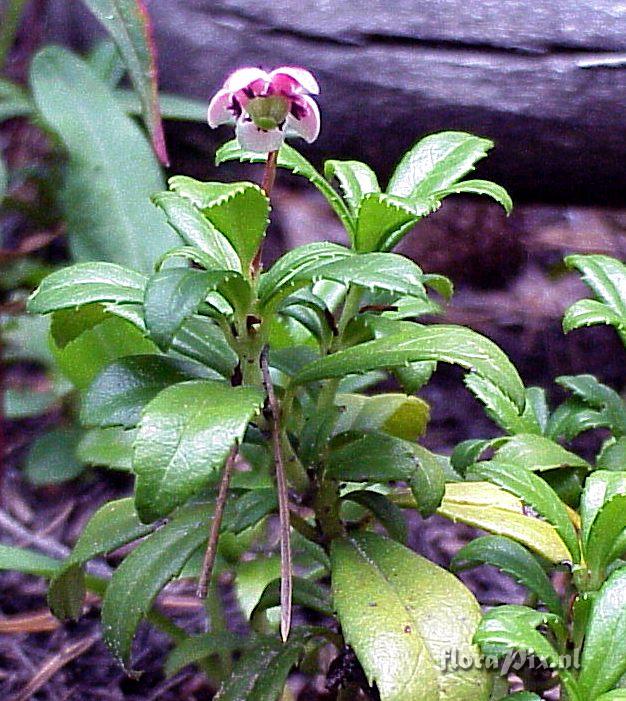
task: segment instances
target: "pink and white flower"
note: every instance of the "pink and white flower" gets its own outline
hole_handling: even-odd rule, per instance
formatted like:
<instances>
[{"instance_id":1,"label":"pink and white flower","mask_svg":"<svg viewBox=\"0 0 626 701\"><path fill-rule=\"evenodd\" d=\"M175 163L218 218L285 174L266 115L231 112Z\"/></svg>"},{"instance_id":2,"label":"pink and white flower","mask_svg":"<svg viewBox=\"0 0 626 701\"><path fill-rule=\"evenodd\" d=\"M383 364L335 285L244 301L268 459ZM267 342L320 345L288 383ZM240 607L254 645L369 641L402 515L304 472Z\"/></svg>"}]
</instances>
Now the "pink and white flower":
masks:
<instances>
[{"instance_id":1,"label":"pink and white flower","mask_svg":"<svg viewBox=\"0 0 626 701\"><path fill-rule=\"evenodd\" d=\"M311 143L317 138L320 128L320 115L317 103L309 96L319 94L318 83L311 73L303 68L286 66L275 69L269 73L259 68L251 67L238 69L229 76L222 87L211 100L208 109L208 124L213 128L221 124L236 123L236 134L241 147L252 151L265 153L279 149L286 136L296 135Z\"/></svg>"}]
</instances>

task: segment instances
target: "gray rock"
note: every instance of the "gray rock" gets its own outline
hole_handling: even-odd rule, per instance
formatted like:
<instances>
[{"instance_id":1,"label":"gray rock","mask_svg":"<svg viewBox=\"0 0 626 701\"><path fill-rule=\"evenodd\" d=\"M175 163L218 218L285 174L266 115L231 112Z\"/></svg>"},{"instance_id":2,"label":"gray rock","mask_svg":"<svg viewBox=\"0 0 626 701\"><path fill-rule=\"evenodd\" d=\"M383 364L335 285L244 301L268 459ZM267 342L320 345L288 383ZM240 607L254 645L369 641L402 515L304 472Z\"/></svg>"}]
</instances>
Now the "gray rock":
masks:
<instances>
[{"instance_id":1,"label":"gray rock","mask_svg":"<svg viewBox=\"0 0 626 701\"><path fill-rule=\"evenodd\" d=\"M317 161L329 156L367 160L385 176L406 148L425 133L446 129L468 130L494 139L498 148L480 167L479 175L496 179L509 187L517 199L611 203L623 201L626 184L626 5L623 0L456 0L364 0L290 0L258 2L239 0L153 0L149 5L159 49L162 89L208 100L231 70L239 66L296 64L309 67L321 81L322 133L317 143L305 150ZM83 44L92 31L76 1L59 0L50 24L51 31ZM197 129L186 132L185 142L209 153L217 143L214 135Z\"/></svg>"}]
</instances>

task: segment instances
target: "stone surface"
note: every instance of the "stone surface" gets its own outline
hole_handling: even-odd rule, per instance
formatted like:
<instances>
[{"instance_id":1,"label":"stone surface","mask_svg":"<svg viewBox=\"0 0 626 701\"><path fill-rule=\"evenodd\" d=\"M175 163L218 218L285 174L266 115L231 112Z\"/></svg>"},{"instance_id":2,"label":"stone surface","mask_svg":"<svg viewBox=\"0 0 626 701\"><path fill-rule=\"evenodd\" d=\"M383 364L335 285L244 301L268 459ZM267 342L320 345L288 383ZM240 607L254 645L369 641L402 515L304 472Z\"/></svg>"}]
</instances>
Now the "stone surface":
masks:
<instances>
[{"instance_id":1,"label":"stone surface","mask_svg":"<svg viewBox=\"0 0 626 701\"><path fill-rule=\"evenodd\" d=\"M443 129L463 129L493 138L498 147L479 169L480 176L493 177L510 187L518 199L612 203L623 202L626 183L626 4L623 0L445 0L283 0L279 2L239 0L154 0L148 2L160 52L162 89L207 100L232 68L247 64L268 66L294 63L310 67L320 79L323 125L320 140L307 151L317 161L328 155L365 159L386 175L405 148L422 134ZM49 24L50 33L84 45L93 30L77 0L57 0ZM212 149L210 135L192 130L186 133L184 142Z\"/></svg>"}]
</instances>

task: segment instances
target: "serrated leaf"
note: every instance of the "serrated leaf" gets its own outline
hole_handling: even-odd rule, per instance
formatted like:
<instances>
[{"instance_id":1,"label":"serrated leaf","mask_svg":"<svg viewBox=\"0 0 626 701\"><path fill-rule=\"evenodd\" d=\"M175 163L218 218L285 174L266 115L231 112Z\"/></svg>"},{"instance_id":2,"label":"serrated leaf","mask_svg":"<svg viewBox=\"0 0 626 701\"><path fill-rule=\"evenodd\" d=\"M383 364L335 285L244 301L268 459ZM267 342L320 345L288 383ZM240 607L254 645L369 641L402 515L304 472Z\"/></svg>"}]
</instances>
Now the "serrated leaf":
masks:
<instances>
[{"instance_id":1,"label":"serrated leaf","mask_svg":"<svg viewBox=\"0 0 626 701\"><path fill-rule=\"evenodd\" d=\"M269 201L259 186L249 182L230 183L208 182L201 182L186 176L175 176L169 180L170 189L192 202L203 214L229 241L239 256L243 271L247 270L259 247L267 229L269 212Z\"/></svg>"},{"instance_id":2,"label":"serrated leaf","mask_svg":"<svg viewBox=\"0 0 626 701\"><path fill-rule=\"evenodd\" d=\"M148 614L154 599L166 583L178 574L191 555L206 541L208 533L207 524L211 512L206 505L195 505L184 510L143 542L129 554L115 571L107 588L102 607L102 627L104 640L114 657L128 670L130 659L132 642L138 623Z\"/></svg>"},{"instance_id":3,"label":"serrated leaf","mask_svg":"<svg viewBox=\"0 0 626 701\"><path fill-rule=\"evenodd\" d=\"M456 522L461 522L494 534L508 537L520 543L553 563L571 562L571 554L553 526L546 522L523 514L522 502L511 494L492 484L481 482L468 483L462 482L446 483L445 494L437 513Z\"/></svg>"},{"instance_id":4,"label":"serrated leaf","mask_svg":"<svg viewBox=\"0 0 626 701\"><path fill-rule=\"evenodd\" d=\"M85 432L76 449L76 457L85 464L105 467L130 473L132 469L132 447L137 433L118 427L109 428L95 428Z\"/></svg>"},{"instance_id":5,"label":"serrated leaf","mask_svg":"<svg viewBox=\"0 0 626 701\"><path fill-rule=\"evenodd\" d=\"M333 178L337 178L347 203L353 215L356 215L362 199L367 194L381 191L376 175L368 165L358 161L349 161L329 160L324 163L324 173L327 180L332 181Z\"/></svg>"},{"instance_id":6,"label":"serrated leaf","mask_svg":"<svg viewBox=\"0 0 626 701\"><path fill-rule=\"evenodd\" d=\"M582 522L582 537L583 545L587 542L591 526L604 503L615 495L626 493L626 472L622 471L617 472L602 470L596 470L587 477L581 498L580 507L580 514Z\"/></svg>"},{"instance_id":7,"label":"serrated leaf","mask_svg":"<svg viewBox=\"0 0 626 701\"><path fill-rule=\"evenodd\" d=\"M70 156L65 168L66 177L61 197L67 223L70 249L77 260L105 260L148 273L163 253L176 245L177 237L148 200L153 193L164 189L161 173L149 145L139 127L119 107L110 88L80 59L61 47L47 46L32 59L31 83L38 110L47 125L59 136Z\"/></svg>"},{"instance_id":8,"label":"serrated leaf","mask_svg":"<svg viewBox=\"0 0 626 701\"><path fill-rule=\"evenodd\" d=\"M577 398L596 410L601 414L606 426L610 427L612 432L616 436L626 434L626 407L620 395L613 389L601 383L593 375L578 375L556 377L556 383L570 390Z\"/></svg>"},{"instance_id":9,"label":"serrated leaf","mask_svg":"<svg viewBox=\"0 0 626 701\"><path fill-rule=\"evenodd\" d=\"M233 271L206 271L184 268L168 268L155 273L148 281L145 292L144 308L146 325L152 339L164 350L168 349L186 320L196 313L211 291L219 291L235 309L239 310L245 307L250 297L250 288L240 274Z\"/></svg>"},{"instance_id":10,"label":"serrated leaf","mask_svg":"<svg viewBox=\"0 0 626 701\"><path fill-rule=\"evenodd\" d=\"M141 523L137 516L132 498L126 498L106 503L92 516L83 530L69 557L51 581L48 593L48 603L53 613L60 619L77 619L81 613L85 591L85 585L83 567L87 562L95 557L112 551L149 533L152 528Z\"/></svg>"},{"instance_id":11,"label":"serrated leaf","mask_svg":"<svg viewBox=\"0 0 626 701\"><path fill-rule=\"evenodd\" d=\"M401 331L345 350L315 361L304 368L293 379L294 383L301 384L330 377L336 377L351 373L359 373L377 369L401 367L407 363L418 361L437 361L453 363L474 371L489 380L510 397L519 409L523 410L525 399L524 387L516 370L502 351L492 342L483 336L463 327L442 325L420 326L405 322Z\"/></svg>"},{"instance_id":12,"label":"serrated leaf","mask_svg":"<svg viewBox=\"0 0 626 701\"><path fill-rule=\"evenodd\" d=\"M351 239L354 234L353 221L349 210L344 201L323 176L297 151L287 144L283 144L279 151L277 162L278 167L285 168L295 174L306 178L321 192L344 225ZM242 150L236 138L221 147L216 153L216 165L233 160L261 163L266 161L266 156L255 152Z\"/></svg>"},{"instance_id":13,"label":"serrated leaf","mask_svg":"<svg viewBox=\"0 0 626 701\"><path fill-rule=\"evenodd\" d=\"M522 413L511 399L506 395L491 381L475 373L469 373L464 379L465 386L485 405L485 413L499 426L509 433L541 433L540 428L534 416Z\"/></svg>"},{"instance_id":14,"label":"serrated leaf","mask_svg":"<svg viewBox=\"0 0 626 701\"><path fill-rule=\"evenodd\" d=\"M525 548L514 541L501 536L482 536L471 541L457 552L453 558L450 567L455 572L485 564L491 565L511 576L537 596L553 614L563 615L563 608L558 595L543 569L534 557Z\"/></svg>"},{"instance_id":15,"label":"serrated leaf","mask_svg":"<svg viewBox=\"0 0 626 701\"><path fill-rule=\"evenodd\" d=\"M486 612L479 624L474 640L480 646L484 653L503 656L512 651L521 651L537 656L551 667L557 666L559 659L559 654L552 644L536 629L542 626L549 626L561 641L566 638L565 627L562 620L554 614L534 610L526 606L512 605L504 605L492 609Z\"/></svg>"},{"instance_id":16,"label":"serrated leaf","mask_svg":"<svg viewBox=\"0 0 626 701\"><path fill-rule=\"evenodd\" d=\"M390 194L374 192L364 196L360 203L357 214L355 238L355 249L362 253L374 251L386 251L393 248L417 221L437 209L440 203L436 200L423 198L419 199L402 197Z\"/></svg>"},{"instance_id":17,"label":"serrated leaf","mask_svg":"<svg viewBox=\"0 0 626 701\"><path fill-rule=\"evenodd\" d=\"M261 276L258 293L262 304L267 307L271 300L275 308L279 301L313 279L317 270L326 264L353 256L352 252L343 246L328 242L316 242L297 247L290 251L277 260L269 270Z\"/></svg>"},{"instance_id":18,"label":"serrated leaf","mask_svg":"<svg viewBox=\"0 0 626 701\"><path fill-rule=\"evenodd\" d=\"M507 214L511 212L513 207L513 203L510 196L505 188L493 182L479 179L475 179L458 182L451 186L437 191L433 193L434 197L440 200L452 194L460 194L467 193L472 194L485 195L490 197L503 207Z\"/></svg>"},{"instance_id":19,"label":"serrated leaf","mask_svg":"<svg viewBox=\"0 0 626 701\"><path fill-rule=\"evenodd\" d=\"M446 651L453 649L470 658L477 658L478 651L471 642L480 618L480 609L474 597L464 585L449 573L397 543L374 533L364 533L334 541L331 550L333 599L346 641L354 650L362 665L370 683L376 683L382 701L406 701L411 698L426 701L471 697L473 701L489 699L491 680L487 672L475 666L467 670L446 670L441 663Z\"/></svg>"},{"instance_id":20,"label":"serrated leaf","mask_svg":"<svg viewBox=\"0 0 626 701\"><path fill-rule=\"evenodd\" d=\"M192 316L182 327L175 337L170 350L170 354L174 353L183 357L197 361L214 370L225 378L231 377L238 360L237 356L227 341L222 330L209 318L198 316Z\"/></svg>"},{"instance_id":21,"label":"serrated leaf","mask_svg":"<svg viewBox=\"0 0 626 701\"><path fill-rule=\"evenodd\" d=\"M584 549L586 563L595 580L601 579L606 567L609 565L614 553L614 549L620 536L626 528L626 493L618 493L608 497L599 509L590 526Z\"/></svg>"},{"instance_id":22,"label":"serrated leaf","mask_svg":"<svg viewBox=\"0 0 626 701\"><path fill-rule=\"evenodd\" d=\"M522 466L537 472L565 467L579 467L590 470L589 463L577 455L565 449L553 441L543 436L528 434L519 434L505 440L496 450L495 456L499 462Z\"/></svg>"},{"instance_id":23,"label":"serrated leaf","mask_svg":"<svg viewBox=\"0 0 626 701\"><path fill-rule=\"evenodd\" d=\"M569 550L574 562L578 562L580 558L580 550L578 536L566 509L564 505L554 490L540 477L521 465L509 465L495 459L490 461L478 462L471 467L467 478L491 482L514 494L526 504L530 506L542 517L552 524Z\"/></svg>"},{"instance_id":24,"label":"serrated leaf","mask_svg":"<svg viewBox=\"0 0 626 701\"><path fill-rule=\"evenodd\" d=\"M165 214L168 222L180 236L185 243L202 251L213 261L213 268L219 270L232 270L238 272L242 272L240 260L234 248L227 238L188 200L173 192L161 192L153 196L152 200Z\"/></svg>"},{"instance_id":25,"label":"serrated leaf","mask_svg":"<svg viewBox=\"0 0 626 701\"><path fill-rule=\"evenodd\" d=\"M623 471L626 467L626 437L622 436L616 440L609 439L603 446L597 458L596 463L597 468L613 471Z\"/></svg>"},{"instance_id":26,"label":"serrated leaf","mask_svg":"<svg viewBox=\"0 0 626 701\"><path fill-rule=\"evenodd\" d=\"M327 470L329 475L341 480L359 482L385 482L399 480L408 482L414 495L418 509L425 516L432 514L440 504L444 493L445 477L443 463L445 459L414 443L380 433L371 433L334 450L330 454Z\"/></svg>"},{"instance_id":27,"label":"serrated leaf","mask_svg":"<svg viewBox=\"0 0 626 701\"><path fill-rule=\"evenodd\" d=\"M83 396L81 407L81 421L84 425L104 427L113 426L134 427L138 423L143 407L161 391L171 385L188 380L209 377L211 372L195 362L158 355L134 355L118 359L109 365L96 377Z\"/></svg>"},{"instance_id":28,"label":"serrated leaf","mask_svg":"<svg viewBox=\"0 0 626 701\"><path fill-rule=\"evenodd\" d=\"M147 278L142 274L115 264L103 262L75 264L54 272L46 277L28 300L28 311L37 314L47 314L58 310L67 309L94 303L108 302L119 304L142 302Z\"/></svg>"},{"instance_id":29,"label":"serrated leaf","mask_svg":"<svg viewBox=\"0 0 626 701\"><path fill-rule=\"evenodd\" d=\"M366 508L374 515L387 531L390 537L399 542L406 545L408 536L406 521L402 510L391 501L383 494L370 490L356 490L348 492L344 495L343 499L347 501L352 501Z\"/></svg>"},{"instance_id":30,"label":"serrated leaf","mask_svg":"<svg viewBox=\"0 0 626 701\"><path fill-rule=\"evenodd\" d=\"M418 142L402 159L392 175L388 188L389 193L406 197L427 197L454 184L463 176L473 169L475 163L486 156L489 149L493 148L493 141L462 132L448 131L429 135Z\"/></svg>"},{"instance_id":31,"label":"serrated leaf","mask_svg":"<svg viewBox=\"0 0 626 701\"><path fill-rule=\"evenodd\" d=\"M620 316L606 304L593 299L582 299L572 304L565 312L562 322L563 332L568 333L573 330L594 325L603 324L613 326L620 330L624 327L626 320Z\"/></svg>"},{"instance_id":32,"label":"serrated leaf","mask_svg":"<svg viewBox=\"0 0 626 701\"><path fill-rule=\"evenodd\" d=\"M143 0L83 0L84 4L90 9L106 29L109 35L114 41L124 62L140 101L144 121L151 135L154 149L162 164L170 165L165 144L158 97L156 56L151 21Z\"/></svg>"},{"instance_id":33,"label":"serrated leaf","mask_svg":"<svg viewBox=\"0 0 626 701\"><path fill-rule=\"evenodd\" d=\"M207 380L197 380L180 383L166 388L147 405L143 413L133 455L133 469L137 476L135 498L138 512L143 521L149 522L166 515L196 492L216 479L234 442L241 442L248 423L261 407L264 397L260 390L248 387L232 387L225 383Z\"/></svg>"},{"instance_id":34,"label":"serrated leaf","mask_svg":"<svg viewBox=\"0 0 626 701\"><path fill-rule=\"evenodd\" d=\"M613 573L603 585L593 603L586 629L579 683L585 699L596 699L599 695L615 686L626 670L626 569L622 568Z\"/></svg>"},{"instance_id":35,"label":"serrated leaf","mask_svg":"<svg viewBox=\"0 0 626 701\"><path fill-rule=\"evenodd\" d=\"M40 486L58 484L74 479L83 472L84 466L78 459L76 455L76 449L83 432L77 427L60 427L52 430L38 437L31 445L24 464L24 473L27 481L33 485Z\"/></svg>"}]
</instances>

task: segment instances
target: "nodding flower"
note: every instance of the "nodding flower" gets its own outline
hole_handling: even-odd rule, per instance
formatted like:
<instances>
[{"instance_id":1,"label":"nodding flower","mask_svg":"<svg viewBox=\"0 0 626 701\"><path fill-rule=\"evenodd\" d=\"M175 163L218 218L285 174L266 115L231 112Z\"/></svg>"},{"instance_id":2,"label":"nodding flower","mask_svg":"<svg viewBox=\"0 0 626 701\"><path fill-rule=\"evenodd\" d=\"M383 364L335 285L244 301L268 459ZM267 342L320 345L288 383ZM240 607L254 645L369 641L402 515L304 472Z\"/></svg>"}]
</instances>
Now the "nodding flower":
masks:
<instances>
[{"instance_id":1,"label":"nodding flower","mask_svg":"<svg viewBox=\"0 0 626 701\"><path fill-rule=\"evenodd\" d=\"M226 80L223 86L211 100L208 109L208 125L214 128L221 124L234 123L236 127L236 135L242 149L265 153L278 150L287 136L299 136L310 144L317 138L320 128L320 114L317 104L309 95L319 93L318 83L309 71L298 67L280 67L268 73L260 68L250 67L236 70Z\"/></svg>"}]
</instances>

